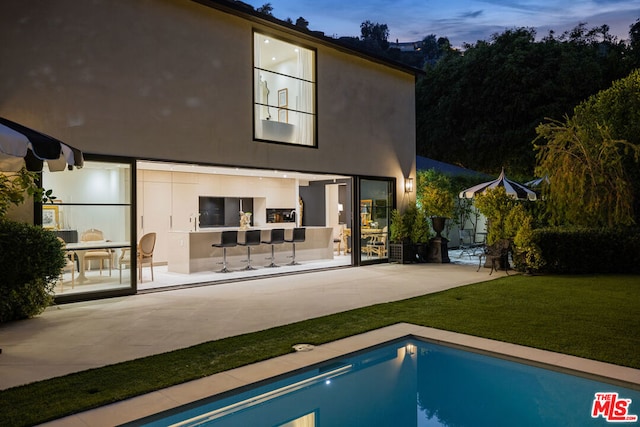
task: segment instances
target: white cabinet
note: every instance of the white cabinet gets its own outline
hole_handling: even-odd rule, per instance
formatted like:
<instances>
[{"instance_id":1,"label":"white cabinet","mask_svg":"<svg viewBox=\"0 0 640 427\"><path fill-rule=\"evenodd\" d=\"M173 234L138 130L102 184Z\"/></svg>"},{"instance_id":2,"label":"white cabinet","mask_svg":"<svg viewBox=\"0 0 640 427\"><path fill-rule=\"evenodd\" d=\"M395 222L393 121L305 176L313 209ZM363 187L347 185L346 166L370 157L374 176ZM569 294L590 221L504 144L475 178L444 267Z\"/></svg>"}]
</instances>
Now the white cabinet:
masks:
<instances>
[{"instance_id":1,"label":"white cabinet","mask_svg":"<svg viewBox=\"0 0 640 427\"><path fill-rule=\"evenodd\" d=\"M198 202L197 185L190 183L173 182L172 187L171 231L194 231L194 223L197 219L198 209Z\"/></svg>"},{"instance_id":2,"label":"white cabinet","mask_svg":"<svg viewBox=\"0 0 640 427\"><path fill-rule=\"evenodd\" d=\"M174 230L189 231L194 226L190 221L191 216L197 214L198 210L197 184L188 182L191 174L179 174L170 172L146 170L139 174L138 189L139 193L138 216L138 238L146 233L153 232L157 233L156 245L154 251L154 264L163 264L167 262L169 248L168 237L169 231Z\"/></svg>"},{"instance_id":3,"label":"white cabinet","mask_svg":"<svg viewBox=\"0 0 640 427\"><path fill-rule=\"evenodd\" d=\"M165 263L167 260L168 233L170 229L171 213L172 208L171 199L171 182L144 182L143 185L142 209L138 212L140 219L139 224L142 228L138 230L138 238L147 233L152 232L157 232L156 244L154 251L154 263Z\"/></svg>"}]
</instances>

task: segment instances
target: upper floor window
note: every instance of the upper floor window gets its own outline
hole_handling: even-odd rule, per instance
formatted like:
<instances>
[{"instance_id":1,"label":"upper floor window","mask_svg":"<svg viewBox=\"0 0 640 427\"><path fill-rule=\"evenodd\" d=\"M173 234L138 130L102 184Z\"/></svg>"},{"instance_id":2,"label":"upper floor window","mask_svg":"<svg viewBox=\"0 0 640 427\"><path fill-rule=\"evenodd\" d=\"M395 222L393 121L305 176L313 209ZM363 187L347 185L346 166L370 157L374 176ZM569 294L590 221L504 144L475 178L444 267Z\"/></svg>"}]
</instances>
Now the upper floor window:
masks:
<instances>
[{"instance_id":1,"label":"upper floor window","mask_svg":"<svg viewBox=\"0 0 640 427\"><path fill-rule=\"evenodd\" d=\"M311 146L315 146L316 108L315 51L255 32L254 37L254 133L255 139Z\"/></svg>"}]
</instances>

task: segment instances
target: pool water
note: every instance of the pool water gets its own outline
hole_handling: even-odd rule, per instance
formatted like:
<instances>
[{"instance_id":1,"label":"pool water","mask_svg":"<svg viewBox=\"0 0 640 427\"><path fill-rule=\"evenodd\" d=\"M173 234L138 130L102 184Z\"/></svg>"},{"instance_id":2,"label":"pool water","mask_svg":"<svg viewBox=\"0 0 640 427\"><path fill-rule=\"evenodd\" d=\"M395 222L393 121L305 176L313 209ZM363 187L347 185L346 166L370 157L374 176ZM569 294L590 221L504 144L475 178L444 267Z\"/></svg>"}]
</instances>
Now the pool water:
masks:
<instances>
[{"instance_id":1,"label":"pool water","mask_svg":"<svg viewBox=\"0 0 640 427\"><path fill-rule=\"evenodd\" d=\"M416 340L403 340L314 367L303 372L216 399L208 399L127 424L131 426L262 426L309 427L316 426L419 427L454 426L458 427L507 426L603 426L620 417L621 412L609 411L606 404L599 405L596 416L592 417L595 394L617 392L619 399L630 399L625 406L627 416L640 415L640 391L485 355ZM640 425L636 422L616 422L615 425Z\"/></svg>"}]
</instances>

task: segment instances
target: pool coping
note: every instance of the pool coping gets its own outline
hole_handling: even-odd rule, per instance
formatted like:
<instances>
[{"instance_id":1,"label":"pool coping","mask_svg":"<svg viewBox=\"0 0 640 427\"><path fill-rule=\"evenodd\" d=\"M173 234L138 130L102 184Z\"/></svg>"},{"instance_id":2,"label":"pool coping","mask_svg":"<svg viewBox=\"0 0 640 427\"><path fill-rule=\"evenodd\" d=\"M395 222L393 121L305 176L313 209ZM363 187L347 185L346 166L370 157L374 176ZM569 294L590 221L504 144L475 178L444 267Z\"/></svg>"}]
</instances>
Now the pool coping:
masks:
<instances>
[{"instance_id":1,"label":"pool coping","mask_svg":"<svg viewBox=\"0 0 640 427\"><path fill-rule=\"evenodd\" d=\"M399 323L390 326L314 347L311 351L300 351L216 374L80 413L49 422L41 425L53 427L61 426L70 427L90 426L95 427L123 424L219 394L240 388L275 377L292 373L311 366L392 341L409 337L483 353L495 356L608 382L640 391L640 370L524 346L406 323Z\"/></svg>"}]
</instances>

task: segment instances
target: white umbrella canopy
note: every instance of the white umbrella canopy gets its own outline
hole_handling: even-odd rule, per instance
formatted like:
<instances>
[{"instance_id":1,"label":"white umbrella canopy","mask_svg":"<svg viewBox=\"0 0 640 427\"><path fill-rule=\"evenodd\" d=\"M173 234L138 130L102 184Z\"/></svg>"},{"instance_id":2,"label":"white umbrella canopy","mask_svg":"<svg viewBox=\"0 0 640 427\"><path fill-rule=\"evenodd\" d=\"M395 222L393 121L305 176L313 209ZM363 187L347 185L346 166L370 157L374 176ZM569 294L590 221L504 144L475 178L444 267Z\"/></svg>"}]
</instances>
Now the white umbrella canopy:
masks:
<instances>
[{"instance_id":1,"label":"white umbrella canopy","mask_svg":"<svg viewBox=\"0 0 640 427\"><path fill-rule=\"evenodd\" d=\"M543 183L549 184L549 180L548 175L544 177L535 179L524 183L524 185L530 188L534 188L541 187Z\"/></svg>"},{"instance_id":2,"label":"white umbrella canopy","mask_svg":"<svg viewBox=\"0 0 640 427\"><path fill-rule=\"evenodd\" d=\"M537 196L535 192L523 185L508 179L505 175L504 168L497 179L476 185L460 192L459 198L466 198L471 199L477 194L483 193L490 189L498 187L504 187L508 196L521 200L536 200Z\"/></svg>"},{"instance_id":3,"label":"white umbrella canopy","mask_svg":"<svg viewBox=\"0 0 640 427\"><path fill-rule=\"evenodd\" d=\"M4 118L0 117L0 171L11 172L18 171L25 163L29 171L41 171L43 167L43 162L46 161L50 171L60 171L65 169L81 168L84 162L83 155L81 151L52 137L19 124Z\"/></svg>"}]
</instances>

